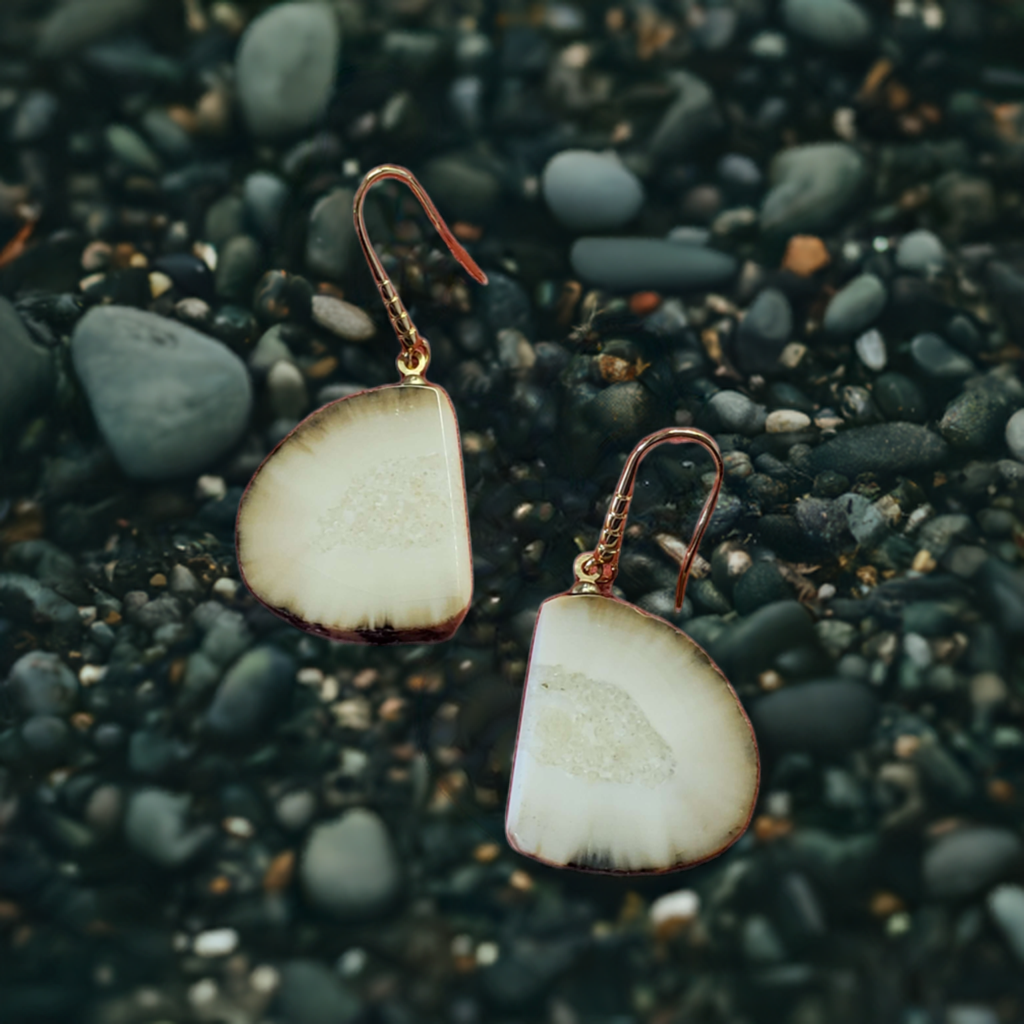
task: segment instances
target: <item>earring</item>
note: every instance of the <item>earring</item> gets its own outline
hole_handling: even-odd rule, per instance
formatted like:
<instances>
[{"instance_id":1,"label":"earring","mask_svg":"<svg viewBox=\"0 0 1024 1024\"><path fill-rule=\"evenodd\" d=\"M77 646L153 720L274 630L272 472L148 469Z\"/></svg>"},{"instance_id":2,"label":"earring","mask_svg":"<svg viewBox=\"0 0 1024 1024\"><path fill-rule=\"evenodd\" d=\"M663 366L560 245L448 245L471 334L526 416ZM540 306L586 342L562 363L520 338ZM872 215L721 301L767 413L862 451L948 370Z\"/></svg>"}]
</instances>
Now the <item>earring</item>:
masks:
<instances>
[{"instance_id":1,"label":"earring","mask_svg":"<svg viewBox=\"0 0 1024 1024\"><path fill-rule=\"evenodd\" d=\"M613 873L663 872L692 866L718 855L740 837L750 822L759 786L760 770L756 741L749 719L729 682L702 649L680 629L610 594L617 573L620 550L639 463L650 450L663 443L698 443L715 460L716 476L682 563L676 591L676 609L681 608L688 576L721 490L725 466L715 441L701 430L672 427L653 433L638 444L625 463L595 551L583 553L574 561L575 586L543 602L537 617L524 689L506 813L506 836L514 850L550 865Z\"/></svg>"},{"instance_id":2,"label":"earring","mask_svg":"<svg viewBox=\"0 0 1024 1024\"><path fill-rule=\"evenodd\" d=\"M303 630L335 640L377 644L443 641L453 634L465 616L472 596L472 569L465 484L456 414L446 390L426 381L431 346L418 332L369 239L362 211L368 190L384 179L400 180L408 186L455 257L474 279L485 285L488 278L454 237L417 179L406 168L385 164L366 173L354 198L355 230L402 350L397 358L400 383L373 388L329 403L308 416L270 453L255 473L240 503L236 524L236 547L241 577L254 596L270 610Z\"/></svg>"}]
</instances>

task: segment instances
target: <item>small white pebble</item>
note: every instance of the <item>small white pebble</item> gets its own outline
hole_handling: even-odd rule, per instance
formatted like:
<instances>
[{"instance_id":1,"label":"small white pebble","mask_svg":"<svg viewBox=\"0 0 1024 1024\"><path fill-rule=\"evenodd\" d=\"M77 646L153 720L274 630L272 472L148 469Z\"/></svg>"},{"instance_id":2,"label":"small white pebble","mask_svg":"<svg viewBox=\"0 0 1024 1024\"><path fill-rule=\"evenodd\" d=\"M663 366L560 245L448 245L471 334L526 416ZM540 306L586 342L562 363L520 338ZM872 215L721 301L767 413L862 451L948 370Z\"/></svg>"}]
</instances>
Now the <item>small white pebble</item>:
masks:
<instances>
[{"instance_id":1,"label":"small white pebble","mask_svg":"<svg viewBox=\"0 0 1024 1024\"><path fill-rule=\"evenodd\" d=\"M324 678L324 673L319 669L315 667L304 667L298 670L296 678L298 683L302 685L320 685Z\"/></svg>"},{"instance_id":2,"label":"small white pebble","mask_svg":"<svg viewBox=\"0 0 1024 1024\"><path fill-rule=\"evenodd\" d=\"M803 359L807 351L807 346L797 342L790 342L784 348L779 356L778 361L781 365L788 369L795 369Z\"/></svg>"},{"instance_id":3,"label":"small white pebble","mask_svg":"<svg viewBox=\"0 0 1024 1024\"><path fill-rule=\"evenodd\" d=\"M154 299L158 298L169 291L173 288L173 283L172 279L162 272L154 271L149 274L149 282L151 294Z\"/></svg>"},{"instance_id":4,"label":"small white pebble","mask_svg":"<svg viewBox=\"0 0 1024 1024\"><path fill-rule=\"evenodd\" d=\"M477 964L482 967L486 967L495 964L499 958L500 953L498 945L493 942L483 942L477 947L475 957Z\"/></svg>"},{"instance_id":5,"label":"small white pebble","mask_svg":"<svg viewBox=\"0 0 1024 1024\"><path fill-rule=\"evenodd\" d=\"M79 616L83 626L88 627L92 625L96 620L97 616L97 610L96 606L83 606L78 609Z\"/></svg>"},{"instance_id":6,"label":"small white pebble","mask_svg":"<svg viewBox=\"0 0 1024 1024\"><path fill-rule=\"evenodd\" d=\"M229 955L237 949L239 938L238 933L232 928L223 928L203 932L196 936L193 942L193 949L196 955L203 957L217 957Z\"/></svg>"},{"instance_id":7,"label":"small white pebble","mask_svg":"<svg viewBox=\"0 0 1024 1024\"><path fill-rule=\"evenodd\" d=\"M855 343L855 350L862 363L869 369L876 371L880 371L884 369L887 363L887 353L884 340L878 330L872 329L859 336Z\"/></svg>"},{"instance_id":8,"label":"small white pebble","mask_svg":"<svg viewBox=\"0 0 1024 1024\"><path fill-rule=\"evenodd\" d=\"M452 956L459 958L467 957L473 953L474 947L472 936L465 934L461 934L454 937L451 942L450 948Z\"/></svg>"},{"instance_id":9,"label":"small white pebble","mask_svg":"<svg viewBox=\"0 0 1024 1024\"><path fill-rule=\"evenodd\" d=\"M107 671L107 667L98 665L84 664L79 672L79 681L84 686L92 686L101 681L105 676Z\"/></svg>"},{"instance_id":10,"label":"small white pebble","mask_svg":"<svg viewBox=\"0 0 1024 1024\"><path fill-rule=\"evenodd\" d=\"M222 500L227 494L227 485L222 477L210 475L204 475L199 477L196 483L195 496L197 500Z\"/></svg>"},{"instance_id":11,"label":"small white pebble","mask_svg":"<svg viewBox=\"0 0 1024 1024\"><path fill-rule=\"evenodd\" d=\"M222 825L225 831L236 837L247 839L252 838L255 834L255 828L249 820L243 817L237 816L231 816L223 820Z\"/></svg>"},{"instance_id":12,"label":"small white pebble","mask_svg":"<svg viewBox=\"0 0 1024 1024\"><path fill-rule=\"evenodd\" d=\"M218 988L216 982L212 979L207 978L199 981L192 985L188 991L188 998L190 1003L194 1006L201 1006L209 1003L216 999L218 992Z\"/></svg>"},{"instance_id":13,"label":"small white pebble","mask_svg":"<svg viewBox=\"0 0 1024 1024\"><path fill-rule=\"evenodd\" d=\"M832 599L837 593L836 587L830 583L824 583L819 588L817 594L818 599L822 601L827 601Z\"/></svg>"},{"instance_id":14,"label":"small white pebble","mask_svg":"<svg viewBox=\"0 0 1024 1024\"><path fill-rule=\"evenodd\" d=\"M767 416L765 423L765 429L767 433L775 434L796 432L807 428L812 424L809 416L796 410L783 409L774 411Z\"/></svg>"},{"instance_id":15,"label":"small white pebble","mask_svg":"<svg viewBox=\"0 0 1024 1024\"><path fill-rule=\"evenodd\" d=\"M312 300L312 317L317 324L343 339L354 342L361 342L373 337L376 332L376 326L368 314L359 307L328 295L315 295Z\"/></svg>"},{"instance_id":16,"label":"small white pebble","mask_svg":"<svg viewBox=\"0 0 1024 1024\"><path fill-rule=\"evenodd\" d=\"M236 595L238 588L238 582L227 577L222 577L216 581L212 589L213 593L225 600L229 601L233 600Z\"/></svg>"},{"instance_id":17,"label":"small white pebble","mask_svg":"<svg viewBox=\"0 0 1024 1024\"><path fill-rule=\"evenodd\" d=\"M649 910L649 918L652 924L656 927L672 922L688 923L697 917L700 907L700 897L694 890L684 889L663 895L654 901Z\"/></svg>"},{"instance_id":18,"label":"small white pebble","mask_svg":"<svg viewBox=\"0 0 1024 1024\"><path fill-rule=\"evenodd\" d=\"M253 970L250 976L250 984L255 991L262 994L270 994L276 990L280 982L279 972L273 967L269 965L260 965Z\"/></svg>"},{"instance_id":19,"label":"small white pebble","mask_svg":"<svg viewBox=\"0 0 1024 1024\"><path fill-rule=\"evenodd\" d=\"M196 242L193 246L193 254L204 262L211 271L215 271L217 267L218 259L217 249L211 244L203 242Z\"/></svg>"},{"instance_id":20,"label":"small white pebble","mask_svg":"<svg viewBox=\"0 0 1024 1024\"><path fill-rule=\"evenodd\" d=\"M927 668L933 663L931 648L926 638L917 633L909 633L904 636L903 643L903 650L917 668Z\"/></svg>"},{"instance_id":21,"label":"small white pebble","mask_svg":"<svg viewBox=\"0 0 1024 1024\"><path fill-rule=\"evenodd\" d=\"M368 963L368 954L361 948L356 947L348 950L339 957L335 968L341 976L347 979L355 978L364 971Z\"/></svg>"}]
</instances>

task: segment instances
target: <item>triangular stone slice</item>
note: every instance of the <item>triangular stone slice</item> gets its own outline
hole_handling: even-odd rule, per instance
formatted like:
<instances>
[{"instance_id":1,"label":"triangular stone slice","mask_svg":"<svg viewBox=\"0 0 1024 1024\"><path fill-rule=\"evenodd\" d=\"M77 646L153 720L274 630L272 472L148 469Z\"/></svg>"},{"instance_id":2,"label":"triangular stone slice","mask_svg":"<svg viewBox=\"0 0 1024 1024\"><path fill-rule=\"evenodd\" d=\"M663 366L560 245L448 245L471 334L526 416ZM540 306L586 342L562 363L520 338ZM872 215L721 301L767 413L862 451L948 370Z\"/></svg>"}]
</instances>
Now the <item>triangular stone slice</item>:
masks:
<instances>
[{"instance_id":1,"label":"triangular stone slice","mask_svg":"<svg viewBox=\"0 0 1024 1024\"><path fill-rule=\"evenodd\" d=\"M333 639L369 643L442 641L453 634L467 611L472 595L472 571L464 478L456 417L447 393L435 386L405 384L381 387L330 403L309 416L269 455L254 476L240 504L236 534L240 570L247 587L266 606L299 627Z\"/></svg>"},{"instance_id":2,"label":"triangular stone slice","mask_svg":"<svg viewBox=\"0 0 1024 1024\"><path fill-rule=\"evenodd\" d=\"M524 692L506 816L507 839L517 851L553 865L611 872L659 872L691 866L719 854L740 836L750 821L759 785L759 759L752 727L731 686L698 645L670 624L611 597L584 595L562 595L544 602L538 615Z\"/></svg>"}]
</instances>

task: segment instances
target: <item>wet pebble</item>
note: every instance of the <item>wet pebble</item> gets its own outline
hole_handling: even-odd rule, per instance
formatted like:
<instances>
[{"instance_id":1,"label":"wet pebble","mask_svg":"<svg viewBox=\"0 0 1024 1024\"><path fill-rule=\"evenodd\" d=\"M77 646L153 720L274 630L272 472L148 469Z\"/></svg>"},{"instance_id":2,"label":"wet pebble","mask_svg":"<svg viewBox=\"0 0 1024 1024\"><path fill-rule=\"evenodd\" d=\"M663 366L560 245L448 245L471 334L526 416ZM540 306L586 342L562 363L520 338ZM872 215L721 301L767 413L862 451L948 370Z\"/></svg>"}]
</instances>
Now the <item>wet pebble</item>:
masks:
<instances>
[{"instance_id":1,"label":"wet pebble","mask_svg":"<svg viewBox=\"0 0 1024 1024\"><path fill-rule=\"evenodd\" d=\"M247 739L257 736L271 723L287 702L293 685L296 667L293 658L276 647L256 647L242 656L229 670L220 684L205 718L207 728L216 735L228 739Z\"/></svg>"},{"instance_id":2,"label":"wet pebble","mask_svg":"<svg viewBox=\"0 0 1024 1024\"><path fill-rule=\"evenodd\" d=\"M130 799L125 819L125 837L133 850L159 866L169 869L178 868L191 860L211 843L216 833L213 825L192 825L187 821L192 800L187 794L177 794L161 789L150 788L137 791Z\"/></svg>"},{"instance_id":3,"label":"wet pebble","mask_svg":"<svg viewBox=\"0 0 1024 1024\"><path fill-rule=\"evenodd\" d=\"M580 233L612 230L622 227L635 217L643 203L644 191L639 179L617 159L585 150L566 150L553 157L544 168L541 182L544 198L555 217L567 228Z\"/></svg>"},{"instance_id":4,"label":"wet pebble","mask_svg":"<svg viewBox=\"0 0 1024 1024\"><path fill-rule=\"evenodd\" d=\"M276 238L280 230L282 217L288 200L289 192L287 184L275 174L264 171L257 171L247 176L243 184L243 198L246 216L252 227L260 237L272 241Z\"/></svg>"},{"instance_id":5,"label":"wet pebble","mask_svg":"<svg viewBox=\"0 0 1024 1024\"><path fill-rule=\"evenodd\" d=\"M248 373L242 361L224 346L178 322L130 308L109 306L92 309L77 325L71 344L73 362L101 431L126 475L139 479L169 479L201 471L230 449L239 439L248 422L251 405L251 388Z\"/></svg>"},{"instance_id":6,"label":"wet pebble","mask_svg":"<svg viewBox=\"0 0 1024 1024\"><path fill-rule=\"evenodd\" d=\"M924 395L915 381L900 373L890 372L882 375L876 380L872 395L882 413L890 420L904 420L914 423L923 423L927 417L927 403Z\"/></svg>"},{"instance_id":7,"label":"wet pebble","mask_svg":"<svg viewBox=\"0 0 1024 1024\"><path fill-rule=\"evenodd\" d=\"M274 364L267 376L267 391L274 417L280 419L299 420L308 408L308 395L305 380L300 370L291 362L282 360Z\"/></svg>"},{"instance_id":8,"label":"wet pebble","mask_svg":"<svg viewBox=\"0 0 1024 1024\"><path fill-rule=\"evenodd\" d=\"M934 899L957 900L975 895L998 881L1019 864L1024 847L1016 834L1006 829L983 826L962 828L941 837L925 852L922 869L926 889Z\"/></svg>"},{"instance_id":9,"label":"wet pebble","mask_svg":"<svg viewBox=\"0 0 1024 1024\"><path fill-rule=\"evenodd\" d=\"M674 69L667 76L668 83L675 93L675 99L666 110L648 143L648 153L656 160L664 160L686 156L696 144L701 142L720 128L722 121L712 89L704 80L689 72Z\"/></svg>"},{"instance_id":10,"label":"wet pebble","mask_svg":"<svg viewBox=\"0 0 1024 1024\"><path fill-rule=\"evenodd\" d=\"M940 336L934 333L926 332L915 336L911 342L910 351L916 365L928 376L936 378L956 378L968 376L977 371L974 364L969 358L952 347Z\"/></svg>"},{"instance_id":11,"label":"wet pebble","mask_svg":"<svg viewBox=\"0 0 1024 1024\"><path fill-rule=\"evenodd\" d=\"M354 194L352 190L343 188L331 192L316 203L311 212L307 236L305 260L311 273L333 280L338 280L345 276L354 262L358 249L352 213Z\"/></svg>"},{"instance_id":12,"label":"wet pebble","mask_svg":"<svg viewBox=\"0 0 1024 1024\"><path fill-rule=\"evenodd\" d=\"M881 476L927 470L939 464L946 457L947 447L940 436L924 427L909 423L889 423L850 429L814 449L808 459L808 468L813 474L828 470L842 474L852 479L861 473L872 472Z\"/></svg>"},{"instance_id":13,"label":"wet pebble","mask_svg":"<svg viewBox=\"0 0 1024 1024\"><path fill-rule=\"evenodd\" d=\"M276 995L277 1017L287 1024L348 1024L361 1014L362 1004L358 997L352 993L336 974L319 962L311 960L291 960L284 964L281 970L280 985Z\"/></svg>"},{"instance_id":14,"label":"wet pebble","mask_svg":"<svg viewBox=\"0 0 1024 1024\"><path fill-rule=\"evenodd\" d=\"M1019 461L1024 463L1024 408L1014 413L1007 422L1005 428L1005 439L1013 457Z\"/></svg>"},{"instance_id":15,"label":"wet pebble","mask_svg":"<svg viewBox=\"0 0 1024 1024\"><path fill-rule=\"evenodd\" d=\"M670 292L682 292L722 286L735 274L737 265L734 257L713 249L674 243L663 239L641 238L607 238L589 237L577 240L571 249L571 262L576 273L590 284L616 291L632 291L648 289Z\"/></svg>"},{"instance_id":16,"label":"wet pebble","mask_svg":"<svg viewBox=\"0 0 1024 1024\"><path fill-rule=\"evenodd\" d=\"M762 230L773 235L784 236L800 233L816 233L828 229L856 196L866 174L866 163L856 150L844 143L816 143L783 150L773 160L770 172L771 189L762 204L760 217Z\"/></svg>"},{"instance_id":17,"label":"wet pebble","mask_svg":"<svg viewBox=\"0 0 1024 1024\"><path fill-rule=\"evenodd\" d=\"M860 48L868 41L872 33L871 19L863 7L851 0L783 0L782 13L785 24L793 32L812 42L829 48L844 50Z\"/></svg>"},{"instance_id":18,"label":"wet pebble","mask_svg":"<svg viewBox=\"0 0 1024 1024\"><path fill-rule=\"evenodd\" d=\"M838 756L864 743L878 715L878 701L869 689L862 684L844 679L837 679L795 684L760 698L751 707L751 718L758 736L766 745L778 751L803 751L826 756Z\"/></svg>"},{"instance_id":19,"label":"wet pebble","mask_svg":"<svg viewBox=\"0 0 1024 1024\"><path fill-rule=\"evenodd\" d=\"M862 363L868 368L877 372L883 370L887 363L887 349L882 335L876 330L872 329L860 335L855 342L855 350Z\"/></svg>"},{"instance_id":20,"label":"wet pebble","mask_svg":"<svg viewBox=\"0 0 1024 1024\"><path fill-rule=\"evenodd\" d=\"M787 409L781 409L769 413L764 424L765 431L770 434L791 433L805 430L811 426L811 418L806 414L797 410Z\"/></svg>"},{"instance_id":21,"label":"wet pebble","mask_svg":"<svg viewBox=\"0 0 1024 1024\"><path fill-rule=\"evenodd\" d=\"M313 907L341 920L362 919L379 915L394 903L401 885L401 870L389 832L381 819L371 811L356 807L333 821L319 825L313 831L302 856L300 875L306 898Z\"/></svg>"},{"instance_id":22,"label":"wet pebble","mask_svg":"<svg viewBox=\"0 0 1024 1024\"><path fill-rule=\"evenodd\" d=\"M235 72L239 101L248 126L254 135L265 138L277 138L307 129L323 116L332 93L339 57L340 37L336 18L329 6L313 3L288 3L272 6L249 25L238 47Z\"/></svg>"},{"instance_id":23,"label":"wet pebble","mask_svg":"<svg viewBox=\"0 0 1024 1024\"><path fill-rule=\"evenodd\" d=\"M1006 885L997 886L989 895L986 902L991 915L1002 932L1007 942L1019 961L1024 962L1024 888L1018 885Z\"/></svg>"},{"instance_id":24,"label":"wet pebble","mask_svg":"<svg viewBox=\"0 0 1024 1024\"><path fill-rule=\"evenodd\" d=\"M780 369L779 356L790 339L793 327L792 312L789 300L783 292L774 288L766 288L758 294L739 326L737 334L737 361L744 370L751 373L766 373Z\"/></svg>"},{"instance_id":25,"label":"wet pebble","mask_svg":"<svg viewBox=\"0 0 1024 1024\"><path fill-rule=\"evenodd\" d=\"M966 390L949 403L939 424L939 429L943 436L953 447L965 450L987 450L998 443L1012 405L1010 397L998 388L982 386Z\"/></svg>"},{"instance_id":26,"label":"wet pebble","mask_svg":"<svg viewBox=\"0 0 1024 1024\"><path fill-rule=\"evenodd\" d=\"M767 416L764 406L758 404L748 397L737 391L721 391L712 396L708 403L708 409L724 432L737 433L751 436L760 433L764 428Z\"/></svg>"},{"instance_id":27,"label":"wet pebble","mask_svg":"<svg viewBox=\"0 0 1024 1024\"><path fill-rule=\"evenodd\" d=\"M366 312L357 306L329 295L315 295L312 300L312 314L314 322L337 336L349 341L358 342L366 341L376 333L376 325Z\"/></svg>"},{"instance_id":28,"label":"wet pebble","mask_svg":"<svg viewBox=\"0 0 1024 1024\"><path fill-rule=\"evenodd\" d=\"M79 686L78 680L57 654L40 651L34 651L24 655L14 663L7 678L6 687L23 713L41 715L67 715L73 709L78 696Z\"/></svg>"},{"instance_id":29,"label":"wet pebble","mask_svg":"<svg viewBox=\"0 0 1024 1024\"><path fill-rule=\"evenodd\" d=\"M887 299L887 292L884 284L875 274L865 273L855 278L841 289L831 300L825 314L823 325L826 332L835 336L853 335L863 331L873 323L884 309Z\"/></svg>"},{"instance_id":30,"label":"wet pebble","mask_svg":"<svg viewBox=\"0 0 1024 1024\"><path fill-rule=\"evenodd\" d=\"M9 447L14 443L13 431L20 426L28 415L38 410L51 393L55 378L55 369L50 354L32 340L16 310L6 298L0 297L0 365L4 366L0 378L0 451Z\"/></svg>"},{"instance_id":31,"label":"wet pebble","mask_svg":"<svg viewBox=\"0 0 1024 1024\"><path fill-rule=\"evenodd\" d=\"M896 263L901 269L925 275L935 273L943 269L946 262L946 252L940 239L932 232L925 229L919 229L908 233L901 238L896 251Z\"/></svg>"}]
</instances>

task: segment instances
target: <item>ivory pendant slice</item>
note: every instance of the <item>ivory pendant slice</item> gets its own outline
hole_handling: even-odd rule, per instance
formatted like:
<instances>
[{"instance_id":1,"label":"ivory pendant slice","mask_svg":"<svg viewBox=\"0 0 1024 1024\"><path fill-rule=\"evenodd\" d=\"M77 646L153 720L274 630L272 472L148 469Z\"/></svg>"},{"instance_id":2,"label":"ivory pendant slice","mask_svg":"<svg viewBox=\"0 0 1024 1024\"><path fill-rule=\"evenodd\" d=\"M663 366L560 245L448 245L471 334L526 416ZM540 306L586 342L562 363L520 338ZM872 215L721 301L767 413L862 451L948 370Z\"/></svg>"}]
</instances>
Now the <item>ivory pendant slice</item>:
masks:
<instances>
[{"instance_id":1,"label":"ivory pendant slice","mask_svg":"<svg viewBox=\"0 0 1024 1024\"><path fill-rule=\"evenodd\" d=\"M538 615L524 692L506 818L507 837L514 849L550 864L611 872L660 872L694 865L723 851L744 832L752 813L759 785L759 759L752 727L733 689L704 652L683 632L627 603L597 595L562 595L544 602Z\"/></svg>"},{"instance_id":2,"label":"ivory pendant slice","mask_svg":"<svg viewBox=\"0 0 1024 1024\"><path fill-rule=\"evenodd\" d=\"M304 629L333 639L372 643L440 641L452 635L468 609L473 587L464 477L456 416L446 392L436 386L403 384L377 388L331 403L308 416L267 458L253 478L240 504L236 536L240 570L249 589L268 608Z\"/></svg>"}]
</instances>

